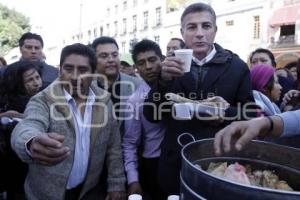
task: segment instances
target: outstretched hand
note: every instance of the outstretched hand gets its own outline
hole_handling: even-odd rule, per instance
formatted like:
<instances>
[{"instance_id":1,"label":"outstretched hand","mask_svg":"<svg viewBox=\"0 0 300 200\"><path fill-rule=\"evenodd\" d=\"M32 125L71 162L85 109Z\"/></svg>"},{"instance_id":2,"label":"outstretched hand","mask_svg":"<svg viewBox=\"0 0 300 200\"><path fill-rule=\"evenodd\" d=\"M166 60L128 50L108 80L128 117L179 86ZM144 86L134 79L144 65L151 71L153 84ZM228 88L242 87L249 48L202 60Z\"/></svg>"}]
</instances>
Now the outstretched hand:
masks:
<instances>
[{"instance_id":1,"label":"outstretched hand","mask_svg":"<svg viewBox=\"0 0 300 200\"><path fill-rule=\"evenodd\" d=\"M218 132L215 136L214 145L214 150L216 155L221 155L223 151L224 152L228 152L232 150L232 144L236 150L239 151L243 149L245 145L258 136L264 130L268 127L269 124L268 119L264 118L259 118L248 121L244 121L234 122ZM236 139L236 142L233 143L233 139Z\"/></svg>"},{"instance_id":2,"label":"outstretched hand","mask_svg":"<svg viewBox=\"0 0 300 200\"><path fill-rule=\"evenodd\" d=\"M67 147L63 146L64 136L57 133L46 133L48 134L44 134L34 137L31 142L29 149L30 150L32 159L38 163L43 165L47 165L49 166L54 165L61 162L68 157L70 153L70 149Z\"/></svg>"}]
</instances>

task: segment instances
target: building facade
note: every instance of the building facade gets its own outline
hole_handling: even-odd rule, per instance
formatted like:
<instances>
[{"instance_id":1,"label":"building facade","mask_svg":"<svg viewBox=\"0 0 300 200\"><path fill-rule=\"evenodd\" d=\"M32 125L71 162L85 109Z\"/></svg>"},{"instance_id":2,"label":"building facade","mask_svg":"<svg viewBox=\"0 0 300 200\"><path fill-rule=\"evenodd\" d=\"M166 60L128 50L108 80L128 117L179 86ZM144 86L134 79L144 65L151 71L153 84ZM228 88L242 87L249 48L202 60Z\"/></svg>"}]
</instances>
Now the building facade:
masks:
<instances>
[{"instance_id":1,"label":"building facade","mask_svg":"<svg viewBox=\"0 0 300 200\"><path fill-rule=\"evenodd\" d=\"M257 47L268 48L273 52L277 59L287 58L287 54L292 55L288 60L293 59L300 55L300 0L205 0L201 1L210 4L216 10L218 31L216 37L216 42L237 54L246 62L249 55ZM180 28L180 17L185 7L198 0L111 0L101 7L94 13L94 17L87 20L80 20L79 28L75 27L69 34L65 34L62 38L57 38L57 41L50 43L53 45L44 48L46 56L50 59L50 64L57 65L59 60L59 55L62 47L72 43L78 42L89 44L96 38L100 36L110 36L115 38L119 45L121 54L129 53L136 42L146 38L156 41L160 46L164 54L166 51L166 46L170 38L175 37L181 37ZM81 0L81 7L86 7L87 2ZM81 11L83 16L88 10ZM13 55L9 54L10 57L17 58L12 52Z\"/></svg>"}]
</instances>

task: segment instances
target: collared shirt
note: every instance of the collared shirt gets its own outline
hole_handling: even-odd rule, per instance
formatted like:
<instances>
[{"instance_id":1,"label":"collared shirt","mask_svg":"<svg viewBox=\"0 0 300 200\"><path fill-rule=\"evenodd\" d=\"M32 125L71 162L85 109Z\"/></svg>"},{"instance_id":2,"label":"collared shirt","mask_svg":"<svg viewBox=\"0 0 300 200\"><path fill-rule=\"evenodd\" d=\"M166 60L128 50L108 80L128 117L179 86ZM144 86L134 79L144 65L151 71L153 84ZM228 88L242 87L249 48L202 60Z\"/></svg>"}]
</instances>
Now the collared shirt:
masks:
<instances>
[{"instance_id":1,"label":"collared shirt","mask_svg":"<svg viewBox=\"0 0 300 200\"><path fill-rule=\"evenodd\" d=\"M212 60L212 59L215 55L217 53L214 45L212 45L213 49L212 50L206 57L201 60L198 59L194 57L192 58L195 63L200 66L201 66L207 63L211 60Z\"/></svg>"},{"instance_id":2,"label":"collared shirt","mask_svg":"<svg viewBox=\"0 0 300 200\"><path fill-rule=\"evenodd\" d=\"M151 89L144 80L141 84L128 100L128 107L133 107L132 111L126 116L130 119L125 120L125 133L123 139L122 146L124 158L125 165L125 169L127 173L128 183L129 184L133 182L138 181L138 157L137 153L139 145L142 145L143 153L142 151L142 156L146 158L155 158L159 157L161 152L160 145L162 141L164 136L165 128L159 123L151 123L147 121L143 114L143 106L145 97Z\"/></svg>"},{"instance_id":3,"label":"collared shirt","mask_svg":"<svg viewBox=\"0 0 300 200\"><path fill-rule=\"evenodd\" d=\"M93 91L89 89L88 97L86 101L84 114L83 119L78 107L81 105L76 106L76 102L68 92L64 89L64 93L73 116L75 128L76 141L75 142L75 151L73 164L70 175L68 179L67 185L67 189L73 188L77 186L83 182L86 176L88 164L89 155L90 141L90 131L92 116L92 106L95 101L95 95Z\"/></svg>"},{"instance_id":4,"label":"collared shirt","mask_svg":"<svg viewBox=\"0 0 300 200\"><path fill-rule=\"evenodd\" d=\"M200 88L209 69L209 67L207 66L205 66L205 64L212 60L215 55L217 52L215 46L216 45L212 45L213 49L212 50L206 57L201 60L198 59L194 57L192 58L194 63L196 63L196 65L192 65L192 72L193 70L196 74L198 80L197 87ZM201 91L198 92L201 93ZM201 96L202 95L198 94L199 95Z\"/></svg>"}]
</instances>

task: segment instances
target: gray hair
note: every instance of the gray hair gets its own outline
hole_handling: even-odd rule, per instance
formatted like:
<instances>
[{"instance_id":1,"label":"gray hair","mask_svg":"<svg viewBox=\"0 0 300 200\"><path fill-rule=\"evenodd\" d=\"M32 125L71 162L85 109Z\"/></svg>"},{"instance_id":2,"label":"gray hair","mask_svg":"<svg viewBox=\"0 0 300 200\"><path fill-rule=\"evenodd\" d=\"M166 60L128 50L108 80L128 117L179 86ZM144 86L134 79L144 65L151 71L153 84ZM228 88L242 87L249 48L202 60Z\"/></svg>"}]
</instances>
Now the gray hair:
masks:
<instances>
[{"instance_id":1,"label":"gray hair","mask_svg":"<svg viewBox=\"0 0 300 200\"><path fill-rule=\"evenodd\" d=\"M208 12L212 15L213 19L213 22L215 26L216 24L216 15L214 10L210 5L203 3L196 3L189 5L184 11L182 15L181 16L181 25L182 25L184 17L187 17L185 16L191 13L200 12L204 12L204 11Z\"/></svg>"}]
</instances>

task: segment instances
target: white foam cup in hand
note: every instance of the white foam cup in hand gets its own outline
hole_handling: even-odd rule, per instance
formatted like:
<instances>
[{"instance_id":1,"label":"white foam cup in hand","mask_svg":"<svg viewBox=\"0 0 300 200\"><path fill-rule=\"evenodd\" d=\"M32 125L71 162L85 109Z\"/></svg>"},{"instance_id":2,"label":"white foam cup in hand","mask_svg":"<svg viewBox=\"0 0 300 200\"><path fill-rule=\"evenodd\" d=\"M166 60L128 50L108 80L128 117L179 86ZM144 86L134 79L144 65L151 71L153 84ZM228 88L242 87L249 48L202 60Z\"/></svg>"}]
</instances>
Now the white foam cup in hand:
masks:
<instances>
[{"instance_id":1,"label":"white foam cup in hand","mask_svg":"<svg viewBox=\"0 0 300 200\"><path fill-rule=\"evenodd\" d=\"M128 200L142 200L142 196L138 194L131 194L130 196L129 194Z\"/></svg>"},{"instance_id":2,"label":"white foam cup in hand","mask_svg":"<svg viewBox=\"0 0 300 200\"><path fill-rule=\"evenodd\" d=\"M175 57L177 57L183 60L184 62L184 72L189 72L190 70L192 58L193 50L191 49L178 49L180 50L175 50L174 53L175 53Z\"/></svg>"},{"instance_id":3,"label":"white foam cup in hand","mask_svg":"<svg viewBox=\"0 0 300 200\"><path fill-rule=\"evenodd\" d=\"M167 200L179 200L180 199L178 195L172 195L168 196Z\"/></svg>"}]
</instances>

